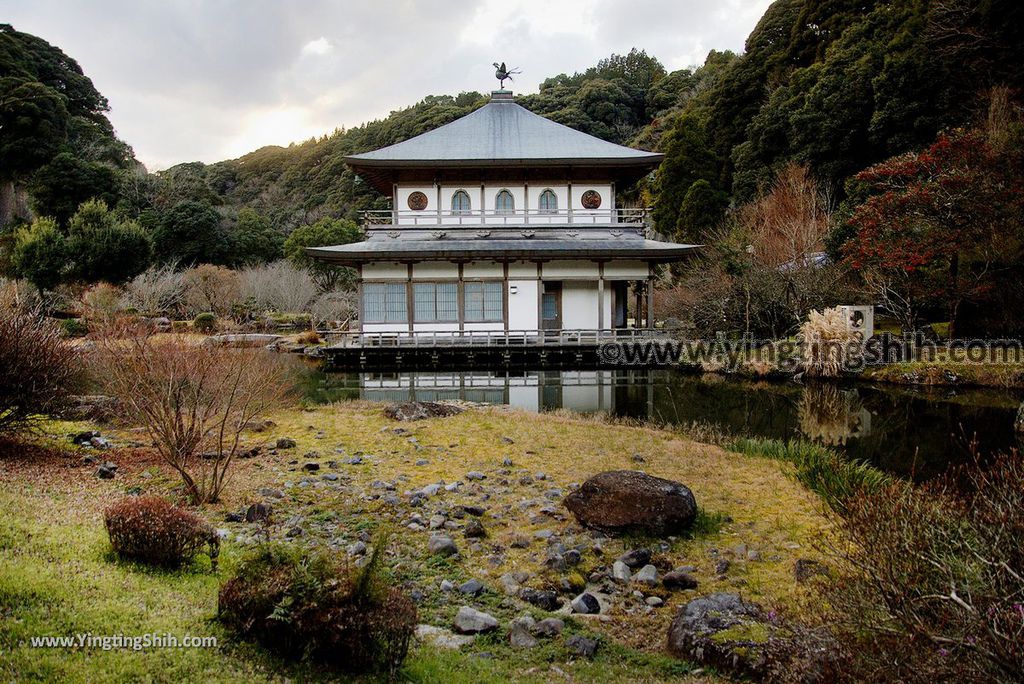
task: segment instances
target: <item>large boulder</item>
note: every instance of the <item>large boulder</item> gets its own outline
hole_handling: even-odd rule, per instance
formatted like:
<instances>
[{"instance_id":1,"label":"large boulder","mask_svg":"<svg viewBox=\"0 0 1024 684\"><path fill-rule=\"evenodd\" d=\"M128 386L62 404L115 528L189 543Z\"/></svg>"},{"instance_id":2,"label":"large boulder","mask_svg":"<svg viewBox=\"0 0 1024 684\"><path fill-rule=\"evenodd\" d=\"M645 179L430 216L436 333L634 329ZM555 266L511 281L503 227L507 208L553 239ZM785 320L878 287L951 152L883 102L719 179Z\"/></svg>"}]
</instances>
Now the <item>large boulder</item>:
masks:
<instances>
[{"instance_id":1,"label":"large boulder","mask_svg":"<svg viewBox=\"0 0 1024 684\"><path fill-rule=\"evenodd\" d=\"M636 532L661 536L675 534L686 530L692 525L697 513L697 504L691 491L680 483L648 475L639 471L604 471L586 480L580 487L565 498L564 504L584 527L609 533Z\"/></svg>"},{"instance_id":2,"label":"large boulder","mask_svg":"<svg viewBox=\"0 0 1024 684\"><path fill-rule=\"evenodd\" d=\"M434 402L406 402L388 405L384 410L384 414L387 418L398 421L412 421L438 417L447 417L461 413L463 409L456 406Z\"/></svg>"},{"instance_id":3,"label":"large boulder","mask_svg":"<svg viewBox=\"0 0 1024 684\"><path fill-rule=\"evenodd\" d=\"M739 595L730 593L714 593L693 600L681 607L671 623L668 633L668 650L676 657L738 674L760 678L767 672L766 650L776 630L762 619L762 610L758 605L743 601Z\"/></svg>"}]
</instances>

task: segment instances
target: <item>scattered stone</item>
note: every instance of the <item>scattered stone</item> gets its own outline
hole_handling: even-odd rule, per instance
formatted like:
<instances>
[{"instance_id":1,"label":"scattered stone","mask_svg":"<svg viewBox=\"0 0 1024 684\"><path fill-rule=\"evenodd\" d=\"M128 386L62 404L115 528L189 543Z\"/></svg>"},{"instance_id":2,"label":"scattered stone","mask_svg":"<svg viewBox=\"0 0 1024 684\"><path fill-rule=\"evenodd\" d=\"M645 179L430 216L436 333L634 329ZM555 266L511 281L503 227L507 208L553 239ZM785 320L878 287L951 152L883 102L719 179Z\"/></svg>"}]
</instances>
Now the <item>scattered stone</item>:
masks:
<instances>
[{"instance_id":1,"label":"scattered stone","mask_svg":"<svg viewBox=\"0 0 1024 684\"><path fill-rule=\"evenodd\" d=\"M295 440L288 437L282 437L277 440L275 444L275 448L280 449L290 449L294 448L298 445Z\"/></svg>"},{"instance_id":2,"label":"scattered stone","mask_svg":"<svg viewBox=\"0 0 1024 684\"><path fill-rule=\"evenodd\" d=\"M632 574L628 565L623 560L616 560L613 564L612 575L615 580L623 583L631 581Z\"/></svg>"},{"instance_id":3,"label":"scattered stone","mask_svg":"<svg viewBox=\"0 0 1024 684\"><path fill-rule=\"evenodd\" d=\"M96 476L101 479L114 479L118 466L112 462L106 461L99 466L96 472Z\"/></svg>"},{"instance_id":4,"label":"scattered stone","mask_svg":"<svg viewBox=\"0 0 1024 684\"><path fill-rule=\"evenodd\" d=\"M652 556L650 549L642 548L629 550L617 559L623 563L631 569L636 569L649 564Z\"/></svg>"},{"instance_id":5,"label":"scattered stone","mask_svg":"<svg viewBox=\"0 0 1024 684\"><path fill-rule=\"evenodd\" d=\"M486 531L480 521L476 519L471 519L466 524L463 532L465 537L470 538L482 538L487 536Z\"/></svg>"},{"instance_id":6,"label":"scattered stone","mask_svg":"<svg viewBox=\"0 0 1024 684\"><path fill-rule=\"evenodd\" d=\"M639 471L607 471L590 478L564 499L564 504L584 527L611 533L628 532L632 531L662 536L687 530L692 524L697 514L697 504L691 491L680 483L648 475Z\"/></svg>"},{"instance_id":7,"label":"scattered stone","mask_svg":"<svg viewBox=\"0 0 1024 684\"><path fill-rule=\"evenodd\" d=\"M598 647L598 640L589 638L579 635L572 635L566 641L566 645L570 651L579 656L590 659L594 656Z\"/></svg>"},{"instance_id":8,"label":"scattered stone","mask_svg":"<svg viewBox=\"0 0 1024 684\"><path fill-rule=\"evenodd\" d=\"M536 624L532 617L525 616L514 619L511 624L509 636L510 645L514 648L533 648L537 646L539 642L531 633Z\"/></svg>"},{"instance_id":9,"label":"scattered stone","mask_svg":"<svg viewBox=\"0 0 1024 684\"><path fill-rule=\"evenodd\" d=\"M524 588L519 593L519 598L524 601L549 612L557 610L561 607L562 601L555 591L540 590L529 588Z\"/></svg>"},{"instance_id":10,"label":"scattered stone","mask_svg":"<svg viewBox=\"0 0 1024 684\"><path fill-rule=\"evenodd\" d=\"M669 590L689 590L698 588L698 581L688 573L676 570L667 573L663 576L662 581L663 586Z\"/></svg>"},{"instance_id":11,"label":"scattered stone","mask_svg":"<svg viewBox=\"0 0 1024 684\"><path fill-rule=\"evenodd\" d=\"M762 611L756 604L745 602L739 595L730 593L714 593L693 600L681 607L668 630L668 650L677 657L757 679L766 673L766 648L774 629L761 621Z\"/></svg>"},{"instance_id":12,"label":"scattered stone","mask_svg":"<svg viewBox=\"0 0 1024 684\"><path fill-rule=\"evenodd\" d=\"M557 618L549 618L538 621L533 631L535 635L546 637L553 637L561 634L564 628L564 622Z\"/></svg>"},{"instance_id":13,"label":"scattered stone","mask_svg":"<svg viewBox=\"0 0 1024 684\"><path fill-rule=\"evenodd\" d=\"M97 449L109 449L111 446L109 440L99 436L93 436L89 441L89 445Z\"/></svg>"},{"instance_id":14,"label":"scattered stone","mask_svg":"<svg viewBox=\"0 0 1024 684\"><path fill-rule=\"evenodd\" d=\"M502 436L501 439L503 443L508 444L513 444L515 443L513 439L507 436Z\"/></svg>"},{"instance_id":15,"label":"scattered stone","mask_svg":"<svg viewBox=\"0 0 1024 684\"><path fill-rule=\"evenodd\" d=\"M491 631L498 628L498 620L492 616L488 614L468 606L461 606L456 615L454 621L454 627L455 631L461 634L476 634Z\"/></svg>"},{"instance_id":16,"label":"scattered stone","mask_svg":"<svg viewBox=\"0 0 1024 684\"><path fill-rule=\"evenodd\" d=\"M456 555L459 551L454 541L450 536L443 534L435 534L430 537L428 544L428 548L431 554L445 556Z\"/></svg>"},{"instance_id":17,"label":"scattered stone","mask_svg":"<svg viewBox=\"0 0 1024 684\"><path fill-rule=\"evenodd\" d=\"M418 459L415 463L416 466L424 466L429 464L429 460L425 459Z\"/></svg>"},{"instance_id":18,"label":"scattered stone","mask_svg":"<svg viewBox=\"0 0 1024 684\"><path fill-rule=\"evenodd\" d=\"M248 506L245 512L244 517L245 522L251 523L269 520L272 513L272 507L269 503L257 502Z\"/></svg>"},{"instance_id":19,"label":"scattered stone","mask_svg":"<svg viewBox=\"0 0 1024 684\"><path fill-rule=\"evenodd\" d=\"M486 479L487 475L479 471L470 471L465 474L465 480L476 481Z\"/></svg>"},{"instance_id":20,"label":"scattered stone","mask_svg":"<svg viewBox=\"0 0 1024 684\"><path fill-rule=\"evenodd\" d=\"M430 530L434 530L441 529L444 525L447 520L444 515L436 514L430 517L428 525Z\"/></svg>"},{"instance_id":21,"label":"scattered stone","mask_svg":"<svg viewBox=\"0 0 1024 684\"><path fill-rule=\"evenodd\" d=\"M664 600L657 596L648 596L645 600L646 605L653 607L659 607L664 604Z\"/></svg>"},{"instance_id":22,"label":"scattered stone","mask_svg":"<svg viewBox=\"0 0 1024 684\"><path fill-rule=\"evenodd\" d=\"M269 498L281 499L285 497L285 493L281 489L266 488L262 488L257 491L261 496Z\"/></svg>"},{"instance_id":23,"label":"scattered stone","mask_svg":"<svg viewBox=\"0 0 1024 684\"><path fill-rule=\"evenodd\" d=\"M596 597L589 593L584 592L573 599L571 603L572 612L582 614L596 614L600 612L600 604Z\"/></svg>"},{"instance_id":24,"label":"scattered stone","mask_svg":"<svg viewBox=\"0 0 1024 684\"><path fill-rule=\"evenodd\" d=\"M761 558L760 552L754 549L748 549L746 556L748 560L753 561L759 561Z\"/></svg>"},{"instance_id":25,"label":"scattered stone","mask_svg":"<svg viewBox=\"0 0 1024 684\"><path fill-rule=\"evenodd\" d=\"M302 467L303 471L312 472L320 470L320 464L315 462L306 462Z\"/></svg>"},{"instance_id":26,"label":"scattered stone","mask_svg":"<svg viewBox=\"0 0 1024 684\"><path fill-rule=\"evenodd\" d=\"M471 579L457 587L460 593L470 596L477 596L483 591L484 586L478 579Z\"/></svg>"},{"instance_id":27,"label":"scattered stone","mask_svg":"<svg viewBox=\"0 0 1024 684\"><path fill-rule=\"evenodd\" d=\"M474 516L478 517L484 515L487 509L481 506L473 505L463 505L461 508L464 513Z\"/></svg>"},{"instance_id":28,"label":"scattered stone","mask_svg":"<svg viewBox=\"0 0 1024 684\"><path fill-rule=\"evenodd\" d=\"M513 575L512 573L505 573L499 577L499 583L501 584L505 594L511 596L517 595L521 589L521 585Z\"/></svg>"},{"instance_id":29,"label":"scattered stone","mask_svg":"<svg viewBox=\"0 0 1024 684\"><path fill-rule=\"evenodd\" d=\"M405 402L387 406L384 410L385 417L398 421L413 421L431 418L452 416L462 413L463 409L456 406L434 402Z\"/></svg>"},{"instance_id":30,"label":"scattered stone","mask_svg":"<svg viewBox=\"0 0 1024 684\"><path fill-rule=\"evenodd\" d=\"M582 560L582 554L576 549L568 549L563 555L566 564L570 566L577 566Z\"/></svg>"},{"instance_id":31,"label":"scattered stone","mask_svg":"<svg viewBox=\"0 0 1024 684\"><path fill-rule=\"evenodd\" d=\"M459 635L455 634L450 630L436 626L424 624L416 626L415 637L422 642L428 643L438 648L450 650L457 650L462 647L473 643L475 639L472 635Z\"/></svg>"},{"instance_id":32,"label":"scattered stone","mask_svg":"<svg viewBox=\"0 0 1024 684\"><path fill-rule=\"evenodd\" d=\"M644 584L649 586L653 586L657 584L658 578L657 568L652 563L644 566L632 575L632 582Z\"/></svg>"},{"instance_id":33,"label":"scattered stone","mask_svg":"<svg viewBox=\"0 0 1024 684\"><path fill-rule=\"evenodd\" d=\"M444 592L450 592L454 590L455 586L453 582L447 579L443 579L439 584L439 589Z\"/></svg>"},{"instance_id":34,"label":"scattered stone","mask_svg":"<svg viewBox=\"0 0 1024 684\"><path fill-rule=\"evenodd\" d=\"M91 441L94 437L99 437L101 433L94 431L85 431L77 433L73 433L68 436L70 442L75 445L86 446L90 445Z\"/></svg>"},{"instance_id":35,"label":"scattered stone","mask_svg":"<svg viewBox=\"0 0 1024 684\"><path fill-rule=\"evenodd\" d=\"M716 562L714 570L717 575L724 575L729 569L731 564L728 559L721 559Z\"/></svg>"},{"instance_id":36,"label":"scattered stone","mask_svg":"<svg viewBox=\"0 0 1024 684\"><path fill-rule=\"evenodd\" d=\"M347 547L346 551L349 556L361 556L367 553L367 544L362 541L357 541Z\"/></svg>"},{"instance_id":37,"label":"scattered stone","mask_svg":"<svg viewBox=\"0 0 1024 684\"><path fill-rule=\"evenodd\" d=\"M336 473L326 473L321 476L321 480L322 479L329 482L334 482L339 480L340 476Z\"/></svg>"},{"instance_id":38,"label":"scattered stone","mask_svg":"<svg viewBox=\"0 0 1024 684\"><path fill-rule=\"evenodd\" d=\"M297 526L293 526L286 532L286 536L290 538L300 537L303 536L303 531L301 527Z\"/></svg>"},{"instance_id":39,"label":"scattered stone","mask_svg":"<svg viewBox=\"0 0 1024 684\"><path fill-rule=\"evenodd\" d=\"M529 548L531 541L529 537L521 534L516 534L513 538L509 545L513 548L522 549Z\"/></svg>"},{"instance_id":40,"label":"scattered stone","mask_svg":"<svg viewBox=\"0 0 1024 684\"><path fill-rule=\"evenodd\" d=\"M224 518L225 522L231 522L235 523L244 522L245 518L245 514L238 512L231 512L226 514Z\"/></svg>"}]
</instances>

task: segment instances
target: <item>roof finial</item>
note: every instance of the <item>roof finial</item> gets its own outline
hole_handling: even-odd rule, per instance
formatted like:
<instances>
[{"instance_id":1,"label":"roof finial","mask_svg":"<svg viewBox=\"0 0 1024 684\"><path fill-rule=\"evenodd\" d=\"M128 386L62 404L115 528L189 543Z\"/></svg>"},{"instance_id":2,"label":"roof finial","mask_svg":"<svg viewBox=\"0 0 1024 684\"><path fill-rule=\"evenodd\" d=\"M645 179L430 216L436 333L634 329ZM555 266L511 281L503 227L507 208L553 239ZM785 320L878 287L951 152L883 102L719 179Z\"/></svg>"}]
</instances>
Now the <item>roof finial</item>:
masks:
<instances>
[{"instance_id":1,"label":"roof finial","mask_svg":"<svg viewBox=\"0 0 1024 684\"><path fill-rule=\"evenodd\" d=\"M506 64L503 62L501 63L493 63L493 66L496 68L495 77L499 79L501 88L504 89L504 80L514 80L511 75L521 73L521 69L515 68L510 69L506 68Z\"/></svg>"}]
</instances>

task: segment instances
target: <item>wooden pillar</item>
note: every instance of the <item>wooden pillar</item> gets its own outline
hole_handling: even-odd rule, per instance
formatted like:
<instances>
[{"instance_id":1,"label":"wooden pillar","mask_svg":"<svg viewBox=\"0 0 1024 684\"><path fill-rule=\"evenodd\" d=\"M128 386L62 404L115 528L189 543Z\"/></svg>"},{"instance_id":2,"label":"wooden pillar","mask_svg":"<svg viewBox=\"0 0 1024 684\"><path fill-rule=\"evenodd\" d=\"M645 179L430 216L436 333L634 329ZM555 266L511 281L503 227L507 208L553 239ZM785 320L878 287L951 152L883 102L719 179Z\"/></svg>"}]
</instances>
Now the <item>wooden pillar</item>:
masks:
<instances>
[{"instance_id":1,"label":"wooden pillar","mask_svg":"<svg viewBox=\"0 0 1024 684\"><path fill-rule=\"evenodd\" d=\"M653 280L649 278L646 282L647 294L647 328L652 329L655 327L653 298L654 294Z\"/></svg>"},{"instance_id":2,"label":"wooden pillar","mask_svg":"<svg viewBox=\"0 0 1024 684\"><path fill-rule=\"evenodd\" d=\"M362 331L364 322L364 304L363 281L363 264L359 264L358 269L357 294L357 311L359 330Z\"/></svg>"},{"instance_id":3,"label":"wooden pillar","mask_svg":"<svg viewBox=\"0 0 1024 684\"><path fill-rule=\"evenodd\" d=\"M436 205L437 221L438 225L441 225L443 221L442 216L442 191L440 183L435 182L436 186L437 206Z\"/></svg>"},{"instance_id":4,"label":"wooden pillar","mask_svg":"<svg viewBox=\"0 0 1024 684\"><path fill-rule=\"evenodd\" d=\"M605 289L604 270L605 265L603 261L598 263L598 312L598 330L605 330L604 300Z\"/></svg>"},{"instance_id":5,"label":"wooden pillar","mask_svg":"<svg viewBox=\"0 0 1024 684\"><path fill-rule=\"evenodd\" d=\"M634 323L634 328L639 328L642 326L643 304L642 295L643 281L637 280L635 287L635 300Z\"/></svg>"},{"instance_id":6,"label":"wooden pillar","mask_svg":"<svg viewBox=\"0 0 1024 684\"><path fill-rule=\"evenodd\" d=\"M509 330L510 312L509 289L509 275L510 269L508 261L504 261L503 266L503 315L504 331L507 336Z\"/></svg>"}]
</instances>

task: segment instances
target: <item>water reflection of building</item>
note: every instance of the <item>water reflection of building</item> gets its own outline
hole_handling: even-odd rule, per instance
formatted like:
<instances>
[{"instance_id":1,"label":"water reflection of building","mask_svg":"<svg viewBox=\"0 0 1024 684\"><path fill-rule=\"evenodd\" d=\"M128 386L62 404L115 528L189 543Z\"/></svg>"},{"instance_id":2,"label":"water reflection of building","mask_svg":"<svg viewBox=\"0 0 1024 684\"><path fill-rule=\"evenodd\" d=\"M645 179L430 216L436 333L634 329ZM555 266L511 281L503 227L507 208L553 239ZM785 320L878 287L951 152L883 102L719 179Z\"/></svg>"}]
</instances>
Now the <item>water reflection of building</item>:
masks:
<instances>
[{"instance_id":1,"label":"water reflection of building","mask_svg":"<svg viewBox=\"0 0 1024 684\"><path fill-rule=\"evenodd\" d=\"M460 400L506 405L530 411L566 409L584 413L603 412L643 416L650 415L653 399L653 390L648 371L590 370L434 372L373 372L360 374L360 398L377 401L429 401Z\"/></svg>"},{"instance_id":2,"label":"water reflection of building","mask_svg":"<svg viewBox=\"0 0 1024 684\"><path fill-rule=\"evenodd\" d=\"M829 383L813 383L806 386L801 396L798 408L798 417L801 432L810 439L828 446L843 446L851 439L868 435L871 430L871 413L864 406L860 396L855 389L845 390Z\"/></svg>"}]
</instances>

